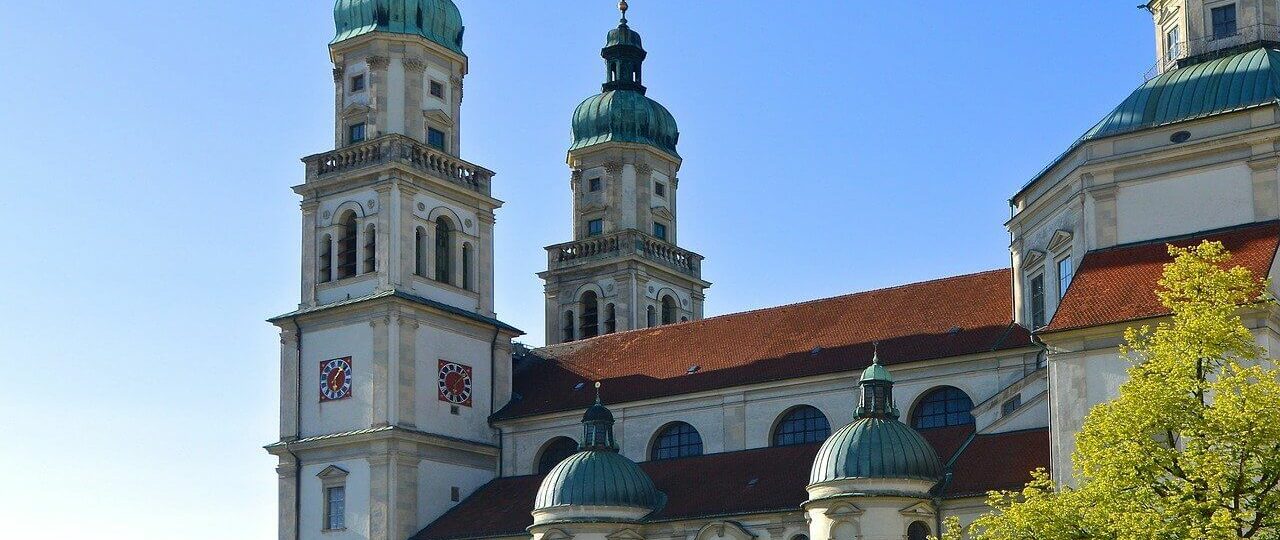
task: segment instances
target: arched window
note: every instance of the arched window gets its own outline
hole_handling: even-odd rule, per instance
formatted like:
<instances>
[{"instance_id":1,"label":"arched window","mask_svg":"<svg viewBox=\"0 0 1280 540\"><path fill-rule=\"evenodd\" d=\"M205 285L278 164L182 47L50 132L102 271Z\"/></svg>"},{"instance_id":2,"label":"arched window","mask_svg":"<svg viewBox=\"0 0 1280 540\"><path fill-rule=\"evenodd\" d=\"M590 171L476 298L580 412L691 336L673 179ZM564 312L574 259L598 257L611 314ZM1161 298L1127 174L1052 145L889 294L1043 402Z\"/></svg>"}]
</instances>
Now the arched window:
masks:
<instances>
[{"instance_id":1,"label":"arched window","mask_svg":"<svg viewBox=\"0 0 1280 540\"><path fill-rule=\"evenodd\" d=\"M425 228L418 226L415 231L415 274L422 277L427 277L428 251L428 238Z\"/></svg>"},{"instance_id":2,"label":"arched window","mask_svg":"<svg viewBox=\"0 0 1280 540\"><path fill-rule=\"evenodd\" d=\"M575 319L573 311L567 311L564 315L562 323L562 342L570 342L574 340L574 327Z\"/></svg>"},{"instance_id":3,"label":"arched window","mask_svg":"<svg viewBox=\"0 0 1280 540\"><path fill-rule=\"evenodd\" d=\"M318 257L318 270L317 282L322 283L326 283L332 281L333 247L333 239L331 235L324 235L318 248L319 252Z\"/></svg>"},{"instance_id":4,"label":"arched window","mask_svg":"<svg viewBox=\"0 0 1280 540\"><path fill-rule=\"evenodd\" d=\"M924 521L915 521L909 525L907 532L907 540L926 540L931 533L929 526Z\"/></svg>"},{"instance_id":5,"label":"arched window","mask_svg":"<svg viewBox=\"0 0 1280 540\"><path fill-rule=\"evenodd\" d=\"M538 474L545 474L566 458L574 454L578 451L578 443L567 437L557 437L545 445L538 459Z\"/></svg>"},{"instance_id":6,"label":"arched window","mask_svg":"<svg viewBox=\"0 0 1280 540\"><path fill-rule=\"evenodd\" d=\"M662 325L671 324L677 322L677 305L675 299L670 296L664 296L662 300Z\"/></svg>"},{"instance_id":7,"label":"arched window","mask_svg":"<svg viewBox=\"0 0 1280 540\"><path fill-rule=\"evenodd\" d=\"M453 273L451 253L453 244L452 239L453 234L451 225L448 219L442 216L436 219L435 242L435 276L437 281L453 284Z\"/></svg>"},{"instance_id":8,"label":"arched window","mask_svg":"<svg viewBox=\"0 0 1280 540\"><path fill-rule=\"evenodd\" d=\"M786 446L822 442L830 435L830 426L827 418L815 407L804 405L792 409L784 414L775 427L773 435L773 446Z\"/></svg>"},{"instance_id":9,"label":"arched window","mask_svg":"<svg viewBox=\"0 0 1280 540\"><path fill-rule=\"evenodd\" d=\"M594 337L598 335L598 299L597 294L593 291L585 291L580 298L580 311L579 336L584 339Z\"/></svg>"},{"instance_id":10,"label":"arched window","mask_svg":"<svg viewBox=\"0 0 1280 540\"><path fill-rule=\"evenodd\" d=\"M646 316L647 327L653 327L657 325L656 310L654 306L651 305L647 307L647 318Z\"/></svg>"},{"instance_id":11,"label":"arched window","mask_svg":"<svg viewBox=\"0 0 1280 540\"><path fill-rule=\"evenodd\" d=\"M675 422L664 427L658 434L653 443L650 456L651 460L663 460L702 455L703 451L702 439L696 429L689 424L682 422Z\"/></svg>"},{"instance_id":12,"label":"arched window","mask_svg":"<svg viewBox=\"0 0 1280 540\"><path fill-rule=\"evenodd\" d=\"M610 334L616 332L617 328L616 321L616 315L615 304L610 303L605 306L604 323L605 326L604 331L605 334Z\"/></svg>"},{"instance_id":13,"label":"arched window","mask_svg":"<svg viewBox=\"0 0 1280 540\"><path fill-rule=\"evenodd\" d=\"M376 271L376 225L370 224L366 227L365 235L363 261L363 273L371 273Z\"/></svg>"},{"instance_id":14,"label":"arched window","mask_svg":"<svg viewBox=\"0 0 1280 540\"><path fill-rule=\"evenodd\" d=\"M338 267L337 276L339 280L356 275L357 267L357 229L356 216L353 211L346 211L339 222L341 227L337 250Z\"/></svg>"},{"instance_id":15,"label":"arched window","mask_svg":"<svg viewBox=\"0 0 1280 540\"><path fill-rule=\"evenodd\" d=\"M923 429L973 424L974 418L971 413L973 406L972 400L960 389L948 386L944 386L932 390L925 394L915 405L912 415L912 426L918 429Z\"/></svg>"},{"instance_id":16,"label":"arched window","mask_svg":"<svg viewBox=\"0 0 1280 540\"><path fill-rule=\"evenodd\" d=\"M472 272L473 258L471 243L464 243L462 251L462 276L463 288L467 290L473 290L473 285L471 276Z\"/></svg>"}]
</instances>

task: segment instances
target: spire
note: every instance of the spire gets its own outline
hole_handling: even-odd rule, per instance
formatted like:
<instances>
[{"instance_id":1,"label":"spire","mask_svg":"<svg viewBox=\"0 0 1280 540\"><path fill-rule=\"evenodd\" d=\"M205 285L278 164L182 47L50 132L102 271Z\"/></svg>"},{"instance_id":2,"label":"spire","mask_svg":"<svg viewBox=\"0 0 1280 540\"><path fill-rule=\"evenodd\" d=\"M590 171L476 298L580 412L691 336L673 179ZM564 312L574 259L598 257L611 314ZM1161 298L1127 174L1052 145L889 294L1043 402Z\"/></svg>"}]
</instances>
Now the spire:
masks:
<instances>
[{"instance_id":1,"label":"spire","mask_svg":"<svg viewBox=\"0 0 1280 540\"><path fill-rule=\"evenodd\" d=\"M596 399L593 405L586 410L583 417L584 436L579 448L583 451L590 450L618 452L618 448L613 431L614 419L610 410L603 405L600 395L601 382L595 382Z\"/></svg>"},{"instance_id":2,"label":"spire","mask_svg":"<svg viewBox=\"0 0 1280 540\"><path fill-rule=\"evenodd\" d=\"M644 94L645 88L642 84L642 64L647 54L643 49L640 35L629 28L626 15L629 8L626 0L621 0L618 6L621 16L618 27L608 33L606 45L602 51L602 56L606 61L606 81L603 86L604 91L619 90L632 90Z\"/></svg>"},{"instance_id":3,"label":"spire","mask_svg":"<svg viewBox=\"0 0 1280 540\"><path fill-rule=\"evenodd\" d=\"M872 363L863 373L859 383L862 389L861 398L857 412L858 418L897 418L900 414L893 401L892 390L894 382L890 373L880 362L878 355L878 341L874 345Z\"/></svg>"}]
</instances>

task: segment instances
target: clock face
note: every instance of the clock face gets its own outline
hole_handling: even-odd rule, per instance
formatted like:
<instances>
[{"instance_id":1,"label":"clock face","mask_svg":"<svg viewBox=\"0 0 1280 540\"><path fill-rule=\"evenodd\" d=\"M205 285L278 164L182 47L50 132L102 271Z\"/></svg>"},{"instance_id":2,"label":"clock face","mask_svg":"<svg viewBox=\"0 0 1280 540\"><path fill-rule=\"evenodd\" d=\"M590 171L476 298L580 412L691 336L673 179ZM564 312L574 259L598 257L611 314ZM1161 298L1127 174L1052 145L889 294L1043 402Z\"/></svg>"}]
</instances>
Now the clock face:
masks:
<instances>
[{"instance_id":1,"label":"clock face","mask_svg":"<svg viewBox=\"0 0 1280 540\"><path fill-rule=\"evenodd\" d=\"M321 402L339 400L351 397L352 393L352 357L347 357L323 361L320 365L320 398Z\"/></svg>"},{"instance_id":2,"label":"clock face","mask_svg":"<svg viewBox=\"0 0 1280 540\"><path fill-rule=\"evenodd\" d=\"M439 399L452 404L470 407L472 403L472 368L457 363L439 360L439 378L438 382L439 392Z\"/></svg>"}]
</instances>

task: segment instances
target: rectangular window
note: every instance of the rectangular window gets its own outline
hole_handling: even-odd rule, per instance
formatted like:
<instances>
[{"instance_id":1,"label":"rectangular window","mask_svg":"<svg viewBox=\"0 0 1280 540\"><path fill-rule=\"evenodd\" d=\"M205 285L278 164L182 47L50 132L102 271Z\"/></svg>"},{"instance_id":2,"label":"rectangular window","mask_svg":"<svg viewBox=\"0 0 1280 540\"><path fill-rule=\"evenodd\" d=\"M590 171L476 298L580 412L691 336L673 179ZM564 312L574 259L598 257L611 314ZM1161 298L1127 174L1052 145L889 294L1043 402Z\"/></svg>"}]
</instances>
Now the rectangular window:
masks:
<instances>
[{"instance_id":1,"label":"rectangular window","mask_svg":"<svg viewBox=\"0 0 1280 540\"><path fill-rule=\"evenodd\" d=\"M458 502L461 500L460 487L451 487L451 502Z\"/></svg>"},{"instance_id":2,"label":"rectangular window","mask_svg":"<svg viewBox=\"0 0 1280 540\"><path fill-rule=\"evenodd\" d=\"M1180 45L1179 27L1173 26L1165 35L1166 58L1170 61L1176 60L1180 55Z\"/></svg>"},{"instance_id":3,"label":"rectangular window","mask_svg":"<svg viewBox=\"0 0 1280 540\"><path fill-rule=\"evenodd\" d=\"M1017 410L1021 405L1021 395L1019 394L1006 401L1002 405L1002 416L1008 416Z\"/></svg>"},{"instance_id":4,"label":"rectangular window","mask_svg":"<svg viewBox=\"0 0 1280 540\"><path fill-rule=\"evenodd\" d=\"M654 236L662 240L667 240L667 229L665 224L655 222L653 225L653 232Z\"/></svg>"},{"instance_id":5,"label":"rectangular window","mask_svg":"<svg viewBox=\"0 0 1280 540\"><path fill-rule=\"evenodd\" d=\"M429 82L429 91L430 95L440 99L444 99L444 91L442 83L433 80Z\"/></svg>"},{"instance_id":6,"label":"rectangular window","mask_svg":"<svg viewBox=\"0 0 1280 540\"><path fill-rule=\"evenodd\" d=\"M1212 31L1212 35L1214 40L1235 36L1237 32L1236 7L1235 4L1230 4L1211 9Z\"/></svg>"},{"instance_id":7,"label":"rectangular window","mask_svg":"<svg viewBox=\"0 0 1280 540\"><path fill-rule=\"evenodd\" d=\"M597 192L601 190L602 183L601 178L591 178L588 182L588 190L591 192Z\"/></svg>"},{"instance_id":8,"label":"rectangular window","mask_svg":"<svg viewBox=\"0 0 1280 540\"><path fill-rule=\"evenodd\" d=\"M661 197L665 197L665 185L660 182L656 182L654 188L654 192L656 196Z\"/></svg>"},{"instance_id":9,"label":"rectangular window","mask_svg":"<svg viewBox=\"0 0 1280 540\"><path fill-rule=\"evenodd\" d=\"M366 78L364 74L359 74L350 78L350 93L357 93L366 89Z\"/></svg>"},{"instance_id":10,"label":"rectangular window","mask_svg":"<svg viewBox=\"0 0 1280 540\"><path fill-rule=\"evenodd\" d=\"M603 232L603 224L602 219L596 219L588 221L588 236L600 236Z\"/></svg>"},{"instance_id":11,"label":"rectangular window","mask_svg":"<svg viewBox=\"0 0 1280 540\"><path fill-rule=\"evenodd\" d=\"M1059 298L1062 298L1066 293L1070 285L1074 275L1074 271L1071 258L1067 256L1057 262L1059 286Z\"/></svg>"},{"instance_id":12,"label":"rectangular window","mask_svg":"<svg viewBox=\"0 0 1280 540\"><path fill-rule=\"evenodd\" d=\"M445 135L442 131L432 128L428 128L427 133L427 144L442 151L445 150Z\"/></svg>"},{"instance_id":13,"label":"rectangular window","mask_svg":"<svg viewBox=\"0 0 1280 540\"><path fill-rule=\"evenodd\" d=\"M1029 291L1030 295L1031 325L1033 330L1044 326L1046 314L1045 309L1044 282L1044 274L1042 272L1031 278Z\"/></svg>"},{"instance_id":14,"label":"rectangular window","mask_svg":"<svg viewBox=\"0 0 1280 540\"><path fill-rule=\"evenodd\" d=\"M326 514L325 525L326 530L336 530L345 529L345 487L339 486L337 487L331 487L326 489Z\"/></svg>"},{"instance_id":15,"label":"rectangular window","mask_svg":"<svg viewBox=\"0 0 1280 540\"><path fill-rule=\"evenodd\" d=\"M366 124L362 122L349 126L349 144L353 144L363 142L366 138Z\"/></svg>"}]
</instances>

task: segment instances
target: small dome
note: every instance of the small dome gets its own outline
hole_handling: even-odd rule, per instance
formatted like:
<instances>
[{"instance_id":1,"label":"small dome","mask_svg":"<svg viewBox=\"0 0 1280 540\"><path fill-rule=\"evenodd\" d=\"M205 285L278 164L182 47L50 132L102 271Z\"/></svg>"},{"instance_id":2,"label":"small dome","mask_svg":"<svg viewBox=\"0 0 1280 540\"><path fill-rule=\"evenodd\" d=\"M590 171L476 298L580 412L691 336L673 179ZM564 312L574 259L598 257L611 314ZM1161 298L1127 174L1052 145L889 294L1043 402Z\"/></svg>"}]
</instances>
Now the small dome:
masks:
<instances>
[{"instance_id":1,"label":"small dome","mask_svg":"<svg viewBox=\"0 0 1280 540\"><path fill-rule=\"evenodd\" d=\"M635 463L613 450L586 450L570 456L551 470L541 484L535 499L535 510L572 506L605 506L628 507L653 511L659 509L665 501L665 496L657 490L652 481Z\"/></svg>"},{"instance_id":2,"label":"small dome","mask_svg":"<svg viewBox=\"0 0 1280 540\"><path fill-rule=\"evenodd\" d=\"M606 422L610 424L614 423L614 418L610 410L597 400L595 404L588 408L584 414L582 421L583 423L600 422Z\"/></svg>"},{"instance_id":3,"label":"small dome","mask_svg":"<svg viewBox=\"0 0 1280 540\"><path fill-rule=\"evenodd\" d=\"M612 90L588 98L579 105L573 114L572 129L574 139L570 151L608 142L624 142L650 145L678 157L676 149L679 134L675 119L665 107L639 92L631 90Z\"/></svg>"},{"instance_id":4,"label":"small dome","mask_svg":"<svg viewBox=\"0 0 1280 540\"><path fill-rule=\"evenodd\" d=\"M894 380L890 372L875 359L870 367L864 370L860 378L860 382L873 381L880 381L892 383Z\"/></svg>"},{"instance_id":5,"label":"small dome","mask_svg":"<svg viewBox=\"0 0 1280 540\"><path fill-rule=\"evenodd\" d=\"M841 429L829 437L819 450L811 471L810 484L846 479L874 478L915 479L937 481L942 478L942 465L934 449L918 432L894 418L864 417Z\"/></svg>"},{"instance_id":6,"label":"small dome","mask_svg":"<svg viewBox=\"0 0 1280 540\"><path fill-rule=\"evenodd\" d=\"M382 32L417 35L461 54L464 28L460 12L452 0L337 0L334 9L336 32L335 43L371 32Z\"/></svg>"},{"instance_id":7,"label":"small dome","mask_svg":"<svg viewBox=\"0 0 1280 540\"><path fill-rule=\"evenodd\" d=\"M610 47L620 45L628 45L636 47L642 47L641 35L624 24L608 32L607 38L606 47Z\"/></svg>"}]
</instances>

